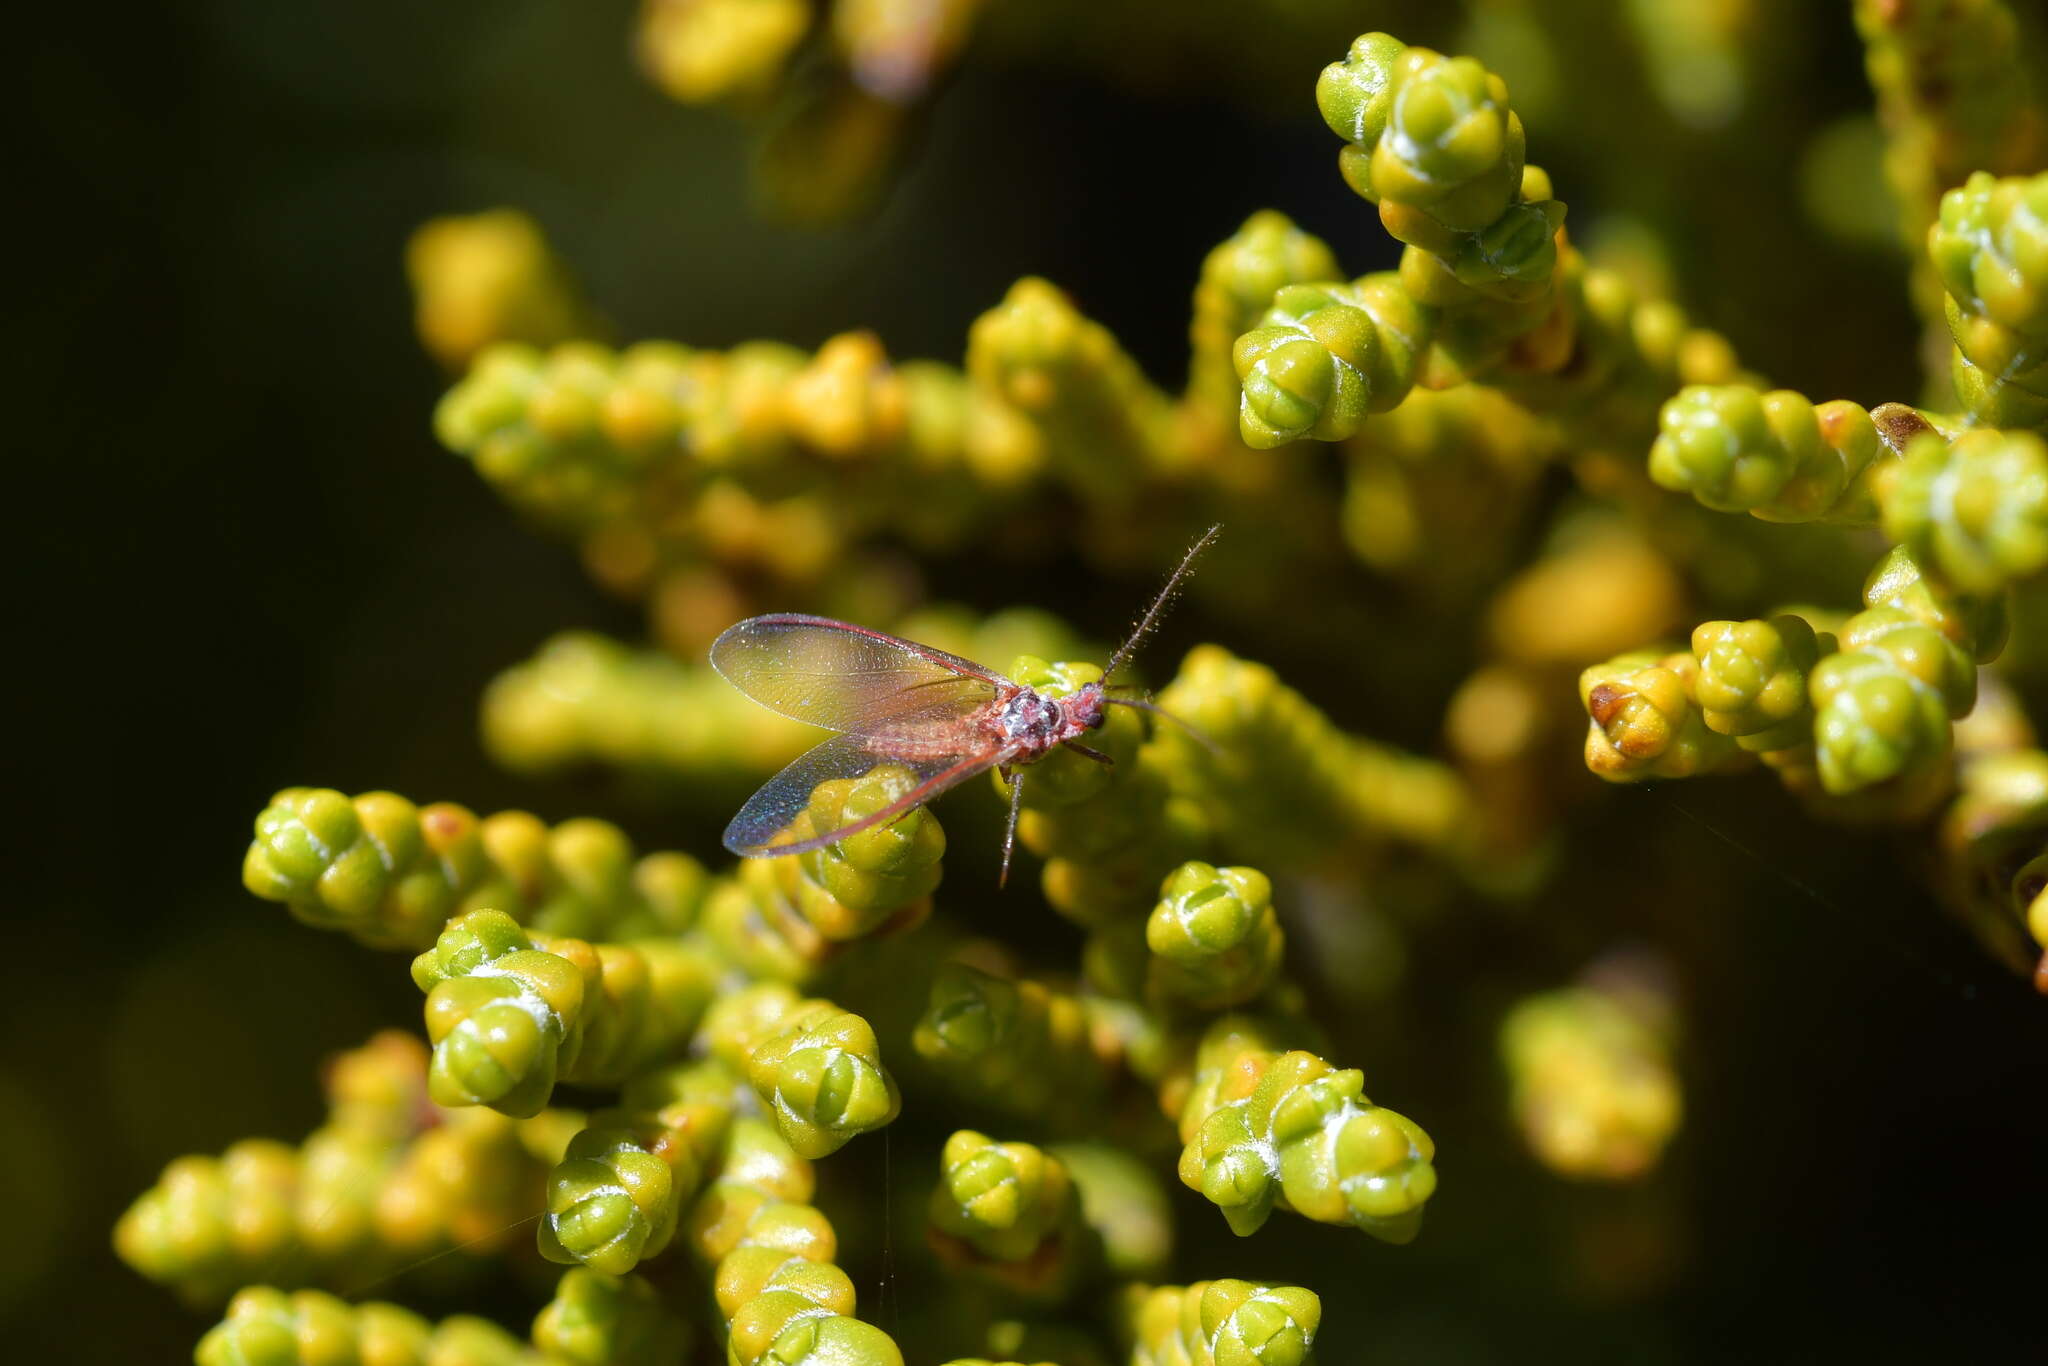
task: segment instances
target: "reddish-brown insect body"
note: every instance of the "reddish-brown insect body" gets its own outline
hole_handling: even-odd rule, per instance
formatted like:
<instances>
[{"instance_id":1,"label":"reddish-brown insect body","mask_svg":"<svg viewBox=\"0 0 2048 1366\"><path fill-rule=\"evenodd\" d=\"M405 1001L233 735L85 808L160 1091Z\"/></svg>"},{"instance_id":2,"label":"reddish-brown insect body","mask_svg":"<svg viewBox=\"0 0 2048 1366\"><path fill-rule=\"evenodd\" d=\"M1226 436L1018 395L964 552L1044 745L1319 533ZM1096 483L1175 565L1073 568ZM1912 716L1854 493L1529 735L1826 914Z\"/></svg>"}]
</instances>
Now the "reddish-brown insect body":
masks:
<instances>
[{"instance_id":1,"label":"reddish-brown insect body","mask_svg":"<svg viewBox=\"0 0 2048 1366\"><path fill-rule=\"evenodd\" d=\"M970 777L996 767L1010 780L1012 801L1002 869L1006 877L1024 779L1014 772L1063 746L1105 765L1111 760L1079 741L1103 725L1108 707L1119 704L1166 715L1146 701L1108 696L1109 680L1153 626L1199 554L1220 530L1213 527L1191 548L1129 638L1115 653L1101 681L1087 683L1065 699L1053 699L959 656L848 623L794 613L752 617L726 630L710 647L713 667L754 700L790 718L842 732L801 756L759 790L728 825L723 843L736 854L753 857L798 855L893 820ZM839 828L793 842L782 836L820 782L858 776L885 762L906 766L916 779L912 787L885 808Z\"/></svg>"}]
</instances>

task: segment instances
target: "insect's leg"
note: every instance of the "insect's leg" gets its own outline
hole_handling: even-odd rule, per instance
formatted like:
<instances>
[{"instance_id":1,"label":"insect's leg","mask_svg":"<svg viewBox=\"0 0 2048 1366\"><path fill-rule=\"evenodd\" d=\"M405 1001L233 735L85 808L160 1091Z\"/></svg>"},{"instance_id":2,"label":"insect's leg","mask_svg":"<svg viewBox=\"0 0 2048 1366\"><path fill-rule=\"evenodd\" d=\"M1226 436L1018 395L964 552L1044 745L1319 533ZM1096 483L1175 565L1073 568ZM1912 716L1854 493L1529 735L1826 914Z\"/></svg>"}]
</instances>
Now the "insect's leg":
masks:
<instances>
[{"instance_id":1,"label":"insect's leg","mask_svg":"<svg viewBox=\"0 0 2048 1366\"><path fill-rule=\"evenodd\" d=\"M1062 742L1064 746L1078 753L1087 758L1106 766L1113 766L1114 760L1108 755L1072 740Z\"/></svg>"},{"instance_id":2,"label":"insect's leg","mask_svg":"<svg viewBox=\"0 0 2048 1366\"><path fill-rule=\"evenodd\" d=\"M1006 885L1020 811L1023 774L1012 771L1007 765L1001 770L1011 789L1010 809L1004 844L1001 871L999 877L999 889Z\"/></svg>"}]
</instances>

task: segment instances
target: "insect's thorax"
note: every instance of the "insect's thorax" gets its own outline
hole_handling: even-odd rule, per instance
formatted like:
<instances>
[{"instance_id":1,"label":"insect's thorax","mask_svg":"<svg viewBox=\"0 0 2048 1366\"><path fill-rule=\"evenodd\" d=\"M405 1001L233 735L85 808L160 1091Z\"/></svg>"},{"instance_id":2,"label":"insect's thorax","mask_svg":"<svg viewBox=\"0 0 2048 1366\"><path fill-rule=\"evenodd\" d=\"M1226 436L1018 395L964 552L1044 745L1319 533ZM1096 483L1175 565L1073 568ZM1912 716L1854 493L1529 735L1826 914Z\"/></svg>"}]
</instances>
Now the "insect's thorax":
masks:
<instances>
[{"instance_id":1,"label":"insect's thorax","mask_svg":"<svg viewBox=\"0 0 2048 1366\"><path fill-rule=\"evenodd\" d=\"M1005 742L1022 750L1018 758L1027 762L1041 756L1063 741L1079 733L1080 728L1070 713L1076 698L1066 699L1066 703L1048 698L1029 688L1024 688L1003 707L1000 720Z\"/></svg>"},{"instance_id":2,"label":"insect's thorax","mask_svg":"<svg viewBox=\"0 0 2048 1366\"><path fill-rule=\"evenodd\" d=\"M1024 686L1004 703L996 718L1002 737L1007 744L1021 747L1028 754L1034 755L1052 746L1065 725L1060 703Z\"/></svg>"}]
</instances>

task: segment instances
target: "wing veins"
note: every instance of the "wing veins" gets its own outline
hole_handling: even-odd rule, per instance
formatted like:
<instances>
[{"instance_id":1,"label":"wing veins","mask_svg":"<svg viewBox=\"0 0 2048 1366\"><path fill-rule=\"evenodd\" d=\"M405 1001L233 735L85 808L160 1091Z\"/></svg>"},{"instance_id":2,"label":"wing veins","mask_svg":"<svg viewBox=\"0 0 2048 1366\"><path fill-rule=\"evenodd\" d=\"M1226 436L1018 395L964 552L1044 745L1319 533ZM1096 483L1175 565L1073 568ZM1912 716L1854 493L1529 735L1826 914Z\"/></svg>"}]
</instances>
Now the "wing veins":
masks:
<instances>
[{"instance_id":1,"label":"wing veins","mask_svg":"<svg viewBox=\"0 0 2048 1366\"><path fill-rule=\"evenodd\" d=\"M1015 686L1007 678L972 661L929 646L850 623L803 614L770 614L750 619L739 625L800 626L845 633L891 647L951 670L999 686Z\"/></svg>"},{"instance_id":2,"label":"wing veins","mask_svg":"<svg viewBox=\"0 0 2048 1366\"><path fill-rule=\"evenodd\" d=\"M711 648L711 661L720 673L754 701L792 719L849 734L876 735L944 717L963 720L1017 686L966 660L911 642L834 620L790 614L751 618L728 629Z\"/></svg>"},{"instance_id":3,"label":"wing veins","mask_svg":"<svg viewBox=\"0 0 2048 1366\"><path fill-rule=\"evenodd\" d=\"M924 780L911 790L878 811L832 831L787 844L751 844L736 852L752 851L762 856L779 857L796 855L817 850L898 818L944 791L1006 760L1010 751L998 749L982 755L968 758Z\"/></svg>"}]
</instances>

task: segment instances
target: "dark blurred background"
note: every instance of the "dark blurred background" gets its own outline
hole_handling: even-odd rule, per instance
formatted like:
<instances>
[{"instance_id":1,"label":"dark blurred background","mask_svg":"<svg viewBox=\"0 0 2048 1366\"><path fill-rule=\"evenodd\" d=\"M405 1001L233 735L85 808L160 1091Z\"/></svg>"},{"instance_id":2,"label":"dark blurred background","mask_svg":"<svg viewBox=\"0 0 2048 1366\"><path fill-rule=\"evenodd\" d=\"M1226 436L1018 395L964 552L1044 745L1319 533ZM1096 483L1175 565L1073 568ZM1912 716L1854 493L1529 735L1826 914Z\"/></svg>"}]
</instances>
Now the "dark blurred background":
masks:
<instances>
[{"instance_id":1,"label":"dark blurred background","mask_svg":"<svg viewBox=\"0 0 2048 1366\"><path fill-rule=\"evenodd\" d=\"M653 807L601 782L535 784L492 768L475 738L483 683L566 626L638 634L639 614L588 584L569 549L528 533L427 425L445 380L414 340L400 251L431 215L514 203L538 217L622 339L818 341L871 325L898 355L958 359L969 322L1027 272L1061 283L1167 386L1182 378L1188 292L1203 254L1257 207L1280 206L1362 272L1394 258L1370 211L1344 189L1310 95L1316 69L1368 27L1447 47L1513 6L1128 3L1132 40L977 47L936 98L873 214L836 227L792 227L760 212L740 123L666 100L631 65L626 1L213 0L203 4L35 12L17 49L13 364L15 597L9 972L0 999L0 1164L12 1226L0 1241L0 1309L14 1360L183 1361L206 1324L112 1259L110 1225L169 1158L257 1133L294 1139L318 1121L317 1059L387 1024L417 1024L419 1000L398 961L299 927L238 885L249 820L278 786L308 784L619 819L643 845L713 853L720 814ZM1730 891L1706 928L1643 907L1643 932L1685 958L1687 1129L1647 1187L1616 1192L1564 1185L1521 1154L1492 1081L1494 1000L1465 984L1516 969L1514 934L1419 947L1412 1036L1378 1039L1368 1075L1436 1133L1446 1182L1420 1242L1402 1251L1298 1220L1236 1245L1200 1202L1183 1202L1184 1275L1298 1276L1326 1297L1329 1362L1987 1360L2042 1348L2044 1007L1938 915L1878 838L1819 831L1761 785L1623 791L1585 810L1574 841L1607 852L1611 876L1568 893L1610 901L1691 860ZM1654 105L1617 3L1557 5L1548 94L1528 69L1530 142L1586 235L1626 219L1664 231L1677 294L1760 371L1812 394L1872 402L1915 392L1914 328L1887 217L1862 236L1807 211L1810 149L1870 102L1845 4L1775 6L1749 103L1714 127L1630 114ZM964 570L944 595L984 605L1037 600L1109 638L1144 589L1067 568L1028 583ZM1296 667L1289 676L1349 726L1432 749L1442 697L1335 697ZM898 1299L938 1292L931 1267L898 1255ZM1241 45L1205 39L1235 9Z\"/></svg>"}]
</instances>

